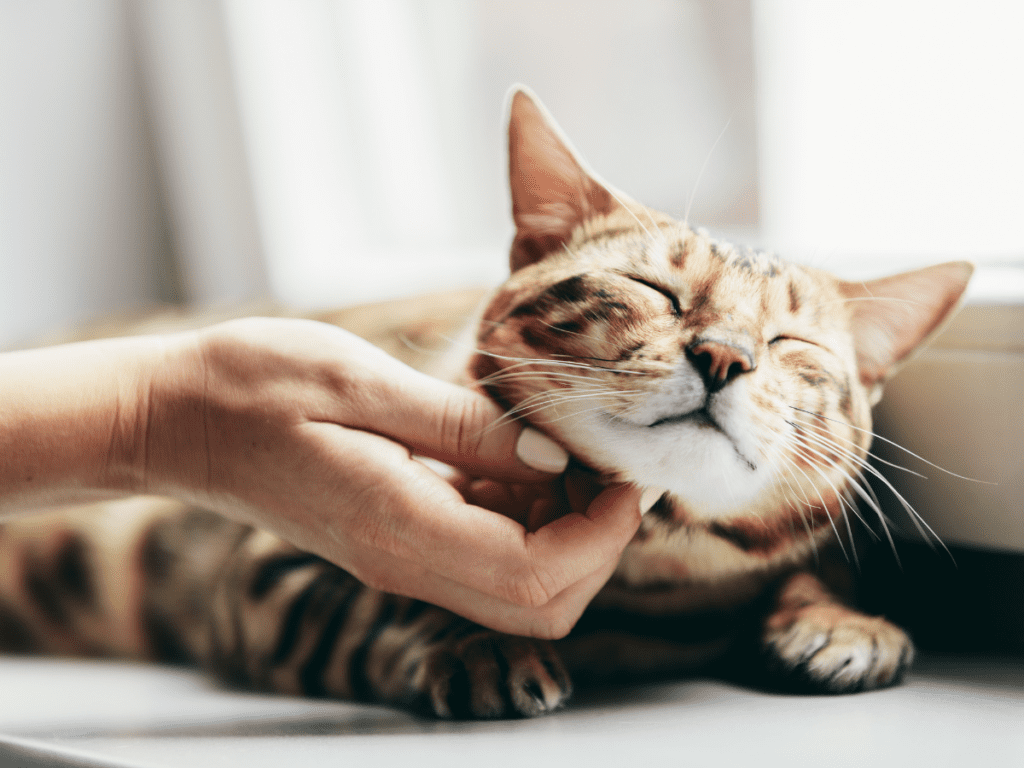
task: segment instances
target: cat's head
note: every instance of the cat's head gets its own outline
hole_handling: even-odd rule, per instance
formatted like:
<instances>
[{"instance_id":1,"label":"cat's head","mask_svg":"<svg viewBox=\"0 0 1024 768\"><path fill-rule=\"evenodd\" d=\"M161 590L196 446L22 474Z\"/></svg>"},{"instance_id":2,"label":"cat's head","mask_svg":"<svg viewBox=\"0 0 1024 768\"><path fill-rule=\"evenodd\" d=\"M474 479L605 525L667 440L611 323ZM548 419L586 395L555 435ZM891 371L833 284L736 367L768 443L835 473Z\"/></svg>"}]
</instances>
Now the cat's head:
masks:
<instances>
[{"instance_id":1,"label":"cat's head","mask_svg":"<svg viewBox=\"0 0 1024 768\"><path fill-rule=\"evenodd\" d=\"M516 233L511 255L512 274L485 310L471 371L493 397L561 442L580 460L612 478L667 489L676 506L691 518L722 519L739 514L766 514L787 506L808 506L811 498L836 515L870 443L871 409L890 373L939 327L960 301L973 267L964 262L950 263L866 283L848 284L822 271L786 263L777 257L724 243L625 197L588 170L540 104L524 89L511 97L509 125L510 182Z\"/></svg>"}]
</instances>

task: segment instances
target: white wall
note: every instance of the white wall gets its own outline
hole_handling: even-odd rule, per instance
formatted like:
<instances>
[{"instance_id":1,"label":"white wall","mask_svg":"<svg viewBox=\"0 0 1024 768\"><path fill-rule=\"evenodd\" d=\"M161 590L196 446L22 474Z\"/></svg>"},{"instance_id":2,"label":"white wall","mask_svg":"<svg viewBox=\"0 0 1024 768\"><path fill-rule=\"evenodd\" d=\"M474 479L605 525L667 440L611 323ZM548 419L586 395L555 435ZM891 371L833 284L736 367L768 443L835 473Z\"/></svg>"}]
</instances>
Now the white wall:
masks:
<instances>
[{"instance_id":1,"label":"white wall","mask_svg":"<svg viewBox=\"0 0 1024 768\"><path fill-rule=\"evenodd\" d=\"M151 301L174 292L161 286L168 247L173 247L183 297L198 304L226 303L268 293L300 307L353 302L501 279L510 235L502 112L506 89L518 80L534 87L598 171L634 196L682 216L692 203L692 221L751 228L758 216L749 16L747 1L603 0L223 0L42 0L0 4L0 345ZM156 184L150 144L159 160L161 185ZM161 238L161 217L169 222L169 238Z\"/></svg>"},{"instance_id":2,"label":"white wall","mask_svg":"<svg viewBox=\"0 0 1024 768\"><path fill-rule=\"evenodd\" d=\"M879 272L896 265L962 258L1024 264L1024 53L1024 4L992 0L967 3L944 0L757 0L753 3L759 110L763 240L779 251L844 271ZM1024 297L1024 284L1016 277L1016 291Z\"/></svg>"},{"instance_id":3,"label":"white wall","mask_svg":"<svg viewBox=\"0 0 1024 768\"><path fill-rule=\"evenodd\" d=\"M160 266L164 249L154 173L146 141L139 86L134 70L123 5L119 0L42 0L0 3L0 346L20 342L45 330L151 303L168 290Z\"/></svg>"},{"instance_id":4,"label":"white wall","mask_svg":"<svg viewBox=\"0 0 1024 768\"><path fill-rule=\"evenodd\" d=\"M175 0L40 0L0 4L0 344L169 296L161 206L125 7L133 9L173 243L185 297L201 304L228 302L266 293L306 306L358 301L500 279L510 233L501 106L509 84L524 81L537 91L593 166L610 181L649 204L682 216L715 229L762 229L758 241L783 253L856 275L918 260L963 257L1020 263L1023 258L1024 136L1024 51L1015 38L1024 23L1020 4L924 2L753 0L691 0ZM976 283L1024 296L1019 272L983 274Z\"/></svg>"},{"instance_id":5,"label":"white wall","mask_svg":"<svg viewBox=\"0 0 1024 768\"><path fill-rule=\"evenodd\" d=\"M678 3L671 0L565 0L555 3L532 0L225 0L226 24L270 285L276 294L297 305L319 305L400 295L457 285L494 283L505 274L505 255L511 235L502 108L509 86L520 81L534 88L598 172L640 200L682 216L693 198L692 221L750 228L758 221L749 10L746 1Z\"/></svg>"}]
</instances>

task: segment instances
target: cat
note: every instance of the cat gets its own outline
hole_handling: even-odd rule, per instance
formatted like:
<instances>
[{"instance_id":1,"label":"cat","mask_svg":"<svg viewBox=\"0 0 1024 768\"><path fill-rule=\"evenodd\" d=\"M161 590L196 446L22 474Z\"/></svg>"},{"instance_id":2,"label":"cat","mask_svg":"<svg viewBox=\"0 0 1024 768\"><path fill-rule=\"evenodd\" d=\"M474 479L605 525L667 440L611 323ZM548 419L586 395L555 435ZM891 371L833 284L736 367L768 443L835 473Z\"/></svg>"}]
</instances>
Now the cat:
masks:
<instances>
[{"instance_id":1,"label":"cat","mask_svg":"<svg viewBox=\"0 0 1024 768\"><path fill-rule=\"evenodd\" d=\"M498 633L425 603L369 589L343 570L266 533L176 501L142 498L4 522L0 534L0 646L9 651L156 659L200 664L222 679L251 689L394 704L443 717L485 718L538 715L564 706L577 682L670 675L710 669L755 683L820 692L852 692L896 684L915 653L907 633L883 618L864 615L846 603L848 572L835 549L852 547L857 501L874 502L862 476L871 440L871 411L888 376L950 317L973 270L959 261L865 283L849 283L767 253L735 247L628 198L590 172L535 96L521 87L510 97L508 129L510 182L515 234L511 249L511 277L487 299L461 369L464 380L570 449L576 470L600 483L629 482L665 490L622 555L616 571L569 635L553 642Z\"/></svg>"}]
</instances>

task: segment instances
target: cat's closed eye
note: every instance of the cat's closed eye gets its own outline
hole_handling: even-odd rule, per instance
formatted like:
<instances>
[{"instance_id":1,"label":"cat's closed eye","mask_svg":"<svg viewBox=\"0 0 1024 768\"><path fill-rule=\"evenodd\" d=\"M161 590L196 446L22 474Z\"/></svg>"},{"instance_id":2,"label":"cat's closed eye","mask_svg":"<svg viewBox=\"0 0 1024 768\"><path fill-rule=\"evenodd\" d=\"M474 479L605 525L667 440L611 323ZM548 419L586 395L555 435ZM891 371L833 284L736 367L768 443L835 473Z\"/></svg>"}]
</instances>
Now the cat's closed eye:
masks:
<instances>
[{"instance_id":1,"label":"cat's closed eye","mask_svg":"<svg viewBox=\"0 0 1024 768\"><path fill-rule=\"evenodd\" d=\"M682 312L681 305L678 297L674 292L667 288L644 278L632 275L627 275L629 279L663 295L669 302L673 316L682 317Z\"/></svg>"}]
</instances>

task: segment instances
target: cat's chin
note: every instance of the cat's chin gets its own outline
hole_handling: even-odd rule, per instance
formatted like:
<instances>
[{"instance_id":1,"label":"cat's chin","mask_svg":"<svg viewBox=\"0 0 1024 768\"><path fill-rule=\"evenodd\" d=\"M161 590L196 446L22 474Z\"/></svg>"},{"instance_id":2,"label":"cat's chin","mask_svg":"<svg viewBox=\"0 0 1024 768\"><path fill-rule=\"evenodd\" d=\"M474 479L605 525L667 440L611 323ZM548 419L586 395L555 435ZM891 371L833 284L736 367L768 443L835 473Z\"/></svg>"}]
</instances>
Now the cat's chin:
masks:
<instances>
[{"instance_id":1,"label":"cat's chin","mask_svg":"<svg viewBox=\"0 0 1024 768\"><path fill-rule=\"evenodd\" d=\"M731 515L748 508L772 481L773 471L767 462L756 463L746 454L744 442L729 434L707 414L696 412L653 425L639 425L598 412L578 415L571 425L563 423L560 430L570 444L588 446L584 457L588 463L619 479L647 487L665 488L686 511L687 517L713 519Z\"/></svg>"}]
</instances>

